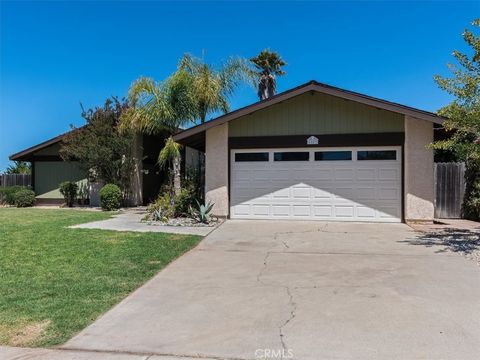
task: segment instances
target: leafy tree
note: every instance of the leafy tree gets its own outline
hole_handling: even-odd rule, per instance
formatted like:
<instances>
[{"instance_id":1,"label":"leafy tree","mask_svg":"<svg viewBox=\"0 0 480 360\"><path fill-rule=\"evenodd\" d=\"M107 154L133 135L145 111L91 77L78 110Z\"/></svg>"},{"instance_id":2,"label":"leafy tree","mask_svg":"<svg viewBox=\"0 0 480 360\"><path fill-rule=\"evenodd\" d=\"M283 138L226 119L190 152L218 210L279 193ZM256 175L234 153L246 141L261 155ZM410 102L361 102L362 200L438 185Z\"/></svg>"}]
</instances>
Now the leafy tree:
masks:
<instances>
[{"instance_id":1,"label":"leafy tree","mask_svg":"<svg viewBox=\"0 0 480 360\"><path fill-rule=\"evenodd\" d=\"M257 70L256 74L258 83L258 95L260 100L264 100L276 94L276 76L282 76L286 74L282 69L283 66L287 65L285 61L283 61L279 54L276 52L265 49L258 54L257 56L250 59Z\"/></svg>"},{"instance_id":2,"label":"leafy tree","mask_svg":"<svg viewBox=\"0 0 480 360\"><path fill-rule=\"evenodd\" d=\"M133 131L119 131L119 127L121 115L129 109L128 101L120 101L114 97L106 100L104 106L82 111L82 116L86 121L86 125L79 128L72 127L72 131L65 136L62 142L60 154L65 161L77 161L82 169L89 172L90 176L96 181L115 184L121 188L125 197L129 192L135 164L132 153L134 141Z\"/></svg>"},{"instance_id":3,"label":"leafy tree","mask_svg":"<svg viewBox=\"0 0 480 360\"><path fill-rule=\"evenodd\" d=\"M13 161L13 164L8 166L6 169L5 174L31 174L31 163L26 162L22 161Z\"/></svg>"},{"instance_id":4,"label":"leafy tree","mask_svg":"<svg viewBox=\"0 0 480 360\"><path fill-rule=\"evenodd\" d=\"M466 162L467 168L466 177L467 185L465 199L463 207L465 217L478 219L480 215L480 206L475 205L480 203L476 197L480 196L479 187L480 189L480 36L467 28L463 34L463 38L472 50L471 56L456 50L452 53L458 63L457 65L448 64L453 76L449 78L435 76L435 80L441 89L446 91L456 98L453 102L439 110L439 114L447 118L442 125L450 135L447 139L436 142L431 146L435 149L452 151L458 159ZM480 27L480 19L476 19L472 24L476 28Z\"/></svg>"}]
</instances>

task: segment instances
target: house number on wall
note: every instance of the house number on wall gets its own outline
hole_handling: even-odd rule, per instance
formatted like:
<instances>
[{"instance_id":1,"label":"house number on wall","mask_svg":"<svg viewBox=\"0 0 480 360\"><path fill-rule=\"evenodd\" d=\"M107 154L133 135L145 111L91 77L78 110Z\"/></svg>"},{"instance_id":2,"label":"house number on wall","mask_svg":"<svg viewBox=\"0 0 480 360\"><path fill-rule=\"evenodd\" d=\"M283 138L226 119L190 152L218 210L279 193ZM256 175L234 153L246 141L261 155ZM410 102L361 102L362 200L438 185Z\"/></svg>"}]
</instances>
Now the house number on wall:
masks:
<instances>
[{"instance_id":1,"label":"house number on wall","mask_svg":"<svg viewBox=\"0 0 480 360\"><path fill-rule=\"evenodd\" d=\"M319 139L318 138L314 136L311 136L307 138L307 145L317 145L319 143Z\"/></svg>"}]
</instances>

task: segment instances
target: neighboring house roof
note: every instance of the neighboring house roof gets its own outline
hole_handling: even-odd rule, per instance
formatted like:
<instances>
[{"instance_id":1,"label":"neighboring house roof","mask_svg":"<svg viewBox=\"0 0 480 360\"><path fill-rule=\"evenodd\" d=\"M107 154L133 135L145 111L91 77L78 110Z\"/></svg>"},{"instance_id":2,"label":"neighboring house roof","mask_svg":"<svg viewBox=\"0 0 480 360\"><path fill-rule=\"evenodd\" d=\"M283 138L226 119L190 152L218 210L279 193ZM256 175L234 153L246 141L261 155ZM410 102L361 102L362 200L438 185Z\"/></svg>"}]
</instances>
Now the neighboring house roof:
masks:
<instances>
[{"instance_id":1,"label":"neighboring house roof","mask_svg":"<svg viewBox=\"0 0 480 360\"><path fill-rule=\"evenodd\" d=\"M9 159L13 161L28 161L33 157L33 153L43 149L60 142L66 134L67 134L71 131L69 131L36 145L16 153L9 156Z\"/></svg>"},{"instance_id":2,"label":"neighboring house roof","mask_svg":"<svg viewBox=\"0 0 480 360\"><path fill-rule=\"evenodd\" d=\"M204 123L177 133L174 137L175 142L194 136L198 136L206 130L213 127L252 113L302 94L309 92L318 92L369 105L378 108L410 116L438 124L443 124L444 118L434 113L399 104L370 96L350 91L312 80L312 81L278 94L265 100L260 101L234 111L230 112Z\"/></svg>"}]
</instances>

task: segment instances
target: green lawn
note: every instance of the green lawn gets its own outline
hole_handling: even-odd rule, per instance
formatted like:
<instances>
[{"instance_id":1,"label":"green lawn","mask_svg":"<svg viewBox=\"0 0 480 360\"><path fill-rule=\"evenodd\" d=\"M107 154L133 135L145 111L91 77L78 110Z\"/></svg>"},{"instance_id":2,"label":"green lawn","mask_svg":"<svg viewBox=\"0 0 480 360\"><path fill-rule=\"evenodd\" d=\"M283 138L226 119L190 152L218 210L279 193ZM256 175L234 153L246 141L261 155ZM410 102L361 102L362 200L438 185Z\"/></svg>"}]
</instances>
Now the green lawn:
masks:
<instances>
[{"instance_id":1,"label":"green lawn","mask_svg":"<svg viewBox=\"0 0 480 360\"><path fill-rule=\"evenodd\" d=\"M141 233L65 228L70 225L108 218L109 214L90 211L0 208L0 344L22 346L49 346L63 343L82 329L173 260L196 245L201 239L197 236L151 233Z\"/></svg>"}]
</instances>

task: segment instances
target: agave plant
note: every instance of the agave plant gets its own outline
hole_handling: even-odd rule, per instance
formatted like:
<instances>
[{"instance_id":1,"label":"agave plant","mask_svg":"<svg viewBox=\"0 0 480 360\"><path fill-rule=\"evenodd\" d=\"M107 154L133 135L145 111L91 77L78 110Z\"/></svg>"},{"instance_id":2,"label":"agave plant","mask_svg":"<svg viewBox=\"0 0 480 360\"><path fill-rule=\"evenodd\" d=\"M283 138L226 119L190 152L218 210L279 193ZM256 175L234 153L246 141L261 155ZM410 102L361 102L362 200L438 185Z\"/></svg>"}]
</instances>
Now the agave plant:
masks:
<instances>
[{"instance_id":1,"label":"agave plant","mask_svg":"<svg viewBox=\"0 0 480 360\"><path fill-rule=\"evenodd\" d=\"M215 204L209 201L205 204L200 204L199 200L195 200L197 205L197 209L192 209L192 213L193 215L199 222L207 224L210 220L210 218L209 214L211 211L214 205Z\"/></svg>"}]
</instances>

